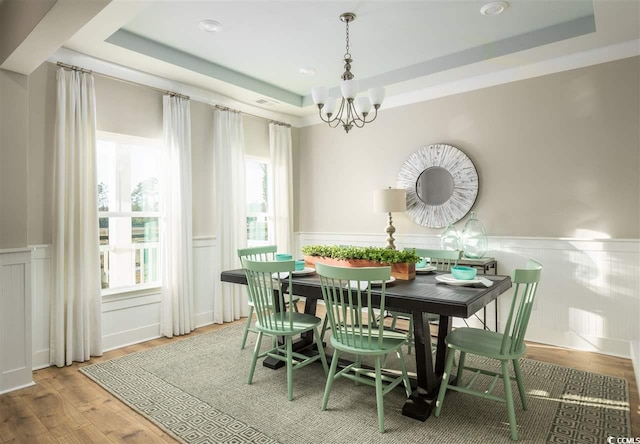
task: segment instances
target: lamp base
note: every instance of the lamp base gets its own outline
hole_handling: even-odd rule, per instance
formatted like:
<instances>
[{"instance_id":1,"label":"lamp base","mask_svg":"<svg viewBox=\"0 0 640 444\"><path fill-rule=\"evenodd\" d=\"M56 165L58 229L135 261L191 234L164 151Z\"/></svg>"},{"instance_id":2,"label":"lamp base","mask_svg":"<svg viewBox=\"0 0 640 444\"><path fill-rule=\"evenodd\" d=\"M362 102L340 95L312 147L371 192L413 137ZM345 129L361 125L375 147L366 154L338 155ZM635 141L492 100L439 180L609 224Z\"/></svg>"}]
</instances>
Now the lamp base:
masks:
<instances>
[{"instance_id":1,"label":"lamp base","mask_svg":"<svg viewBox=\"0 0 640 444\"><path fill-rule=\"evenodd\" d=\"M394 242L395 240L393 236L396 230L394 226L392 224L392 216L390 212L388 214L388 225L386 228L385 232L386 232L388 236L386 240L387 240L387 244L385 248L395 250L396 248Z\"/></svg>"}]
</instances>

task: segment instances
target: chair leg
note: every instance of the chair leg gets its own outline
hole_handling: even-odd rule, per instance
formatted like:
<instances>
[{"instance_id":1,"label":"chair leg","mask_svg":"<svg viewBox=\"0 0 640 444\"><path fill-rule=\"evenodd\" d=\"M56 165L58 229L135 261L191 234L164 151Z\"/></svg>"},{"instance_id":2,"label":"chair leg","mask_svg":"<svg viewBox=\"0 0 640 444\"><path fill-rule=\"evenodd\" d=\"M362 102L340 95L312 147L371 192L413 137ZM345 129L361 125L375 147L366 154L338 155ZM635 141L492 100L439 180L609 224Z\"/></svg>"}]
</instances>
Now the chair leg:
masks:
<instances>
[{"instance_id":1,"label":"chair leg","mask_svg":"<svg viewBox=\"0 0 640 444\"><path fill-rule=\"evenodd\" d=\"M510 427L511 435L512 440L517 441L518 439L517 425L516 422L514 404L512 394L511 383L507 361L501 361L502 373L504 385L505 398L507 406Z\"/></svg>"},{"instance_id":2,"label":"chair leg","mask_svg":"<svg viewBox=\"0 0 640 444\"><path fill-rule=\"evenodd\" d=\"M321 330L321 333L319 337L320 338L320 342L324 342L324 338L325 334L329 327L328 322L329 317L325 314Z\"/></svg>"},{"instance_id":3,"label":"chair leg","mask_svg":"<svg viewBox=\"0 0 640 444\"><path fill-rule=\"evenodd\" d=\"M392 320L390 326L390 327L393 331L396 327L397 322L398 318L398 315L394 313L392 315ZM382 319L382 316L381 317Z\"/></svg>"},{"instance_id":4,"label":"chair leg","mask_svg":"<svg viewBox=\"0 0 640 444\"><path fill-rule=\"evenodd\" d=\"M317 341L317 345L320 356L320 359L322 363L325 374L326 375L328 375L329 368L328 365L325 352L324 347L321 340ZM320 338L320 334L317 328L313 330L316 337L316 338Z\"/></svg>"},{"instance_id":5,"label":"chair leg","mask_svg":"<svg viewBox=\"0 0 640 444\"><path fill-rule=\"evenodd\" d=\"M514 359L513 362L514 370L519 391L523 410L527 410L528 406L527 401L524 385L518 359Z\"/></svg>"},{"instance_id":6,"label":"chair leg","mask_svg":"<svg viewBox=\"0 0 640 444\"><path fill-rule=\"evenodd\" d=\"M409 331L407 335L408 347L408 354L410 355L412 351L412 345L414 341L413 334L413 326L414 328L413 321L413 317L411 314L409 317Z\"/></svg>"},{"instance_id":7,"label":"chair leg","mask_svg":"<svg viewBox=\"0 0 640 444\"><path fill-rule=\"evenodd\" d=\"M293 372L293 367L292 344L292 336L286 336L285 340L286 344L287 374L287 385L288 397L289 401L293 400L293 382L292 378Z\"/></svg>"},{"instance_id":8,"label":"chair leg","mask_svg":"<svg viewBox=\"0 0 640 444\"><path fill-rule=\"evenodd\" d=\"M384 433L384 410L383 395L382 376L381 372L382 362L382 356L376 356L375 367L375 375L376 395L377 411L378 415L379 429L380 433Z\"/></svg>"},{"instance_id":9,"label":"chair leg","mask_svg":"<svg viewBox=\"0 0 640 444\"><path fill-rule=\"evenodd\" d=\"M247 321L245 325L243 336L241 344L242 351L245 347L248 334L250 328L253 321L254 307L253 305L250 305L250 310L248 316Z\"/></svg>"},{"instance_id":10,"label":"chair leg","mask_svg":"<svg viewBox=\"0 0 640 444\"><path fill-rule=\"evenodd\" d=\"M439 417L442 407L445 394L448 387L448 383L452 368L455 355L455 350L450 348L448 351L447 359L441 383L439 390L438 397L436 403L436 408L434 412L434 416Z\"/></svg>"},{"instance_id":11,"label":"chair leg","mask_svg":"<svg viewBox=\"0 0 640 444\"><path fill-rule=\"evenodd\" d=\"M330 393L334 379L338 363L338 357L339 353L338 350L335 350L333 355L329 373L325 389L325 393L323 399L321 410L326 410L327 405Z\"/></svg>"},{"instance_id":12,"label":"chair leg","mask_svg":"<svg viewBox=\"0 0 640 444\"><path fill-rule=\"evenodd\" d=\"M250 369L248 381L248 384L252 384L252 381L255 369L258 356L260 351L262 338L263 338L263 334L260 330L260 332L258 332L258 336L254 349L254 351L252 359L252 363Z\"/></svg>"},{"instance_id":13,"label":"chair leg","mask_svg":"<svg viewBox=\"0 0 640 444\"><path fill-rule=\"evenodd\" d=\"M455 384L457 386L461 385L463 371L464 369L466 354L466 352L461 351L458 366ZM454 363L455 361L455 350L453 349L449 349L449 353L450 353L454 355Z\"/></svg>"},{"instance_id":14,"label":"chair leg","mask_svg":"<svg viewBox=\"0 0 640 444\"><path fill-rule=\"evenodd\" d=\"M401 348L398 348L397 352L396 353L400 363L404 386L408 398L411 394L411 387L406 368L406 366L402 352ZM385 357L386 359L386 354Z\"/></svg>"}]
</instances>

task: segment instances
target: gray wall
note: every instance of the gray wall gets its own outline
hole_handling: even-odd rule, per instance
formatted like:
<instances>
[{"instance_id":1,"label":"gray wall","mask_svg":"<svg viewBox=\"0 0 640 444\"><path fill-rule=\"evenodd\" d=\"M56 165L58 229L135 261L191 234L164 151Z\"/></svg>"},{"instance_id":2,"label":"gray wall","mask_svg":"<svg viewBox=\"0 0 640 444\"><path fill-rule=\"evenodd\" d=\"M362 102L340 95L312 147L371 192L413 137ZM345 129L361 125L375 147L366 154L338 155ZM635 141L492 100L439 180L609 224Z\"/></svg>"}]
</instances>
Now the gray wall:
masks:
<instances>
[{"instance_id":1,"label":"gray wall","mask_svg":"<svg viewBox=\"0 0 640 444\"><path fill-rule=\"evenodd\" d=\"M0 70L0 248L23 247L27 245L27 207L28 197L27 193L28 149L28 77L7 71Z\"/></svg>"},{"instance_id":2,"label":"gray wall","mask_svg":"<svg viewBox=\"0 0 640 444\"><path fill-rule=\"evenodd\" d=\"M546 237L583 237L640 238L640 138L639 133L640 111L640 61L637 57L488 88L384 111L375 122L362 129L353 129L350 133L320 125L300 129L297 198L299 219L295 230L302 232L332 232L383 233L387 216L372 212L373 190L395 185L398 173L405 159L418 148L435 143L446 143L458 147L470 157L478 170L480 185L478 197L474 207L490 235ZM393 217L398 233L439 234L442 229L428 229L415 224L402 213Z\"/></svg>"}]
</instances>

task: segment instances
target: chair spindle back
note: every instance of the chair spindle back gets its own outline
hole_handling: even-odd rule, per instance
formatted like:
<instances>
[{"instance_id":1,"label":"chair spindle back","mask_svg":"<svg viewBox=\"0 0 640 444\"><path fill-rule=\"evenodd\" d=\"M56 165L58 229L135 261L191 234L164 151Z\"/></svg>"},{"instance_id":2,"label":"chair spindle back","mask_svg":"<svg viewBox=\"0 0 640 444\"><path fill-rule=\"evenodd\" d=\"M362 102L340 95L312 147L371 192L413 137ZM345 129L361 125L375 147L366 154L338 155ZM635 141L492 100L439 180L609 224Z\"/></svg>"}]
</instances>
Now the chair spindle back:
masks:
<instances>
[{"instance_id":1,"label":"chair spindle back","mask_svg":"<svg viewBox=\"0 0 640 444\"><path fill-rule=\"evenodd\" d=\"M516 269L513 275L512 282L515 284L509 314L507 319L501 347L501 353L507 353L511 354L520 351L524 345L524 341L525 335L542 271L543 266L535 260L530 259L527 264L527 269Z\"/></svg>"},{"instance_id":2,"label":"chair spindle back","mask_svg":"<svg viewBox=\"0 0 640 444\"><path fill-rule=\"evenodd\" d=\"M457 265L462 255L462 251L458 250L446 250L411 248L407 248L406 251L410 251L415 250L415 253L420 257L428 259L428 264L436 267L438 271L450 271L451 267Z\"/></svg>"},{"instance_id":3,"label":"chair spindle back","mask_svg":"<svg viewBox=\"0 0 640 444\"><path fill-rule=\"evenodd\" d=\"M295 261L253 261L245 258L243 266L246 274L250 299L254 305L258 322L262 327L272 330L293 330L293 322L294 310L291 272L295 270ZM286 273L286 277L280 278L280 273ZM280 311L281 316L273 316Z\"/></svg>"},{"instance_id":4,"label":"chair spindle back","mask_svg":"<svg viewBox=\"0 0 640 444\"><path fill-rule=\"evenodd\" d=\"M375 323L371 321L376 319L374 307L384 311L385 307L386 281L390 279L390 267L377 267L355 268L335 267L320 263L316 263L316 271L320 278L321 287L333 338L343 345L374 350L381 349L383 338L383 329L378 329ZM371 295L373 285L380 285L380 297Z\"/></svg>"}]
</instances>

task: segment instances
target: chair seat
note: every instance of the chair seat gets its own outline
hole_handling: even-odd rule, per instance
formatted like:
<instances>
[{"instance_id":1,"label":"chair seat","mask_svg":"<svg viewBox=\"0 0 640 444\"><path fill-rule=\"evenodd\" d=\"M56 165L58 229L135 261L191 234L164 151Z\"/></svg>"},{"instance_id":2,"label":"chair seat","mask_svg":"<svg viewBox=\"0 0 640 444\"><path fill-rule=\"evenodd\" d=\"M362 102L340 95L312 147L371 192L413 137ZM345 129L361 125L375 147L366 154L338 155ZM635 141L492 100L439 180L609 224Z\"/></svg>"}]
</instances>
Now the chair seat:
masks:
<instances>
[{"instance_id":1,"label":"chair seat","mask_svg":"<svg viewBox=\"0 0 640 444\"><path fill-rule=\"evenodd\" d=\"M505 354L501 353L503 334L476 328L463 327L454 330L448 334L445 340L448 346L455 349L473 354L501 360L509 360L516 359L524 355L526 348L524 345L519 352ZM508 338L507 348L510 344L510 338Z\"/></svg>"},{"instance_id":2,"label":"chair seat","mask_svg":"<svg viewBox=\"0 0 640 444\"><path fill-rule=\"evenodd\" d=\"M353 342L347 344L336 340L332 335L331 340L331 345L336 349L347 352L356 353L363 355L383 355L395 350L400 346L406 342L406 335L391 331L385 330L383 333L383 339L380 346L377 341L378 329L372 329L371 337L365 333L363 336L355 335L349 337Z\"/></svg>"},{"instance_id":3,"label":"chair seat","mask_svg":"<svg viewBox=\"0 0 640 444\"><path fill-rule=\"evenodd\" d=\"M266 325L263 326L259 321L256 321L255 328L267 334L276 334L284 336L297 334L305 332L319 325L323 321L319 318L309 314L301 313L279 312L271 315L270 317L273 322L273 328ZM293 320L292 328L289 328L289 316L291 313Z\"/></svg>"}]
</instances>

